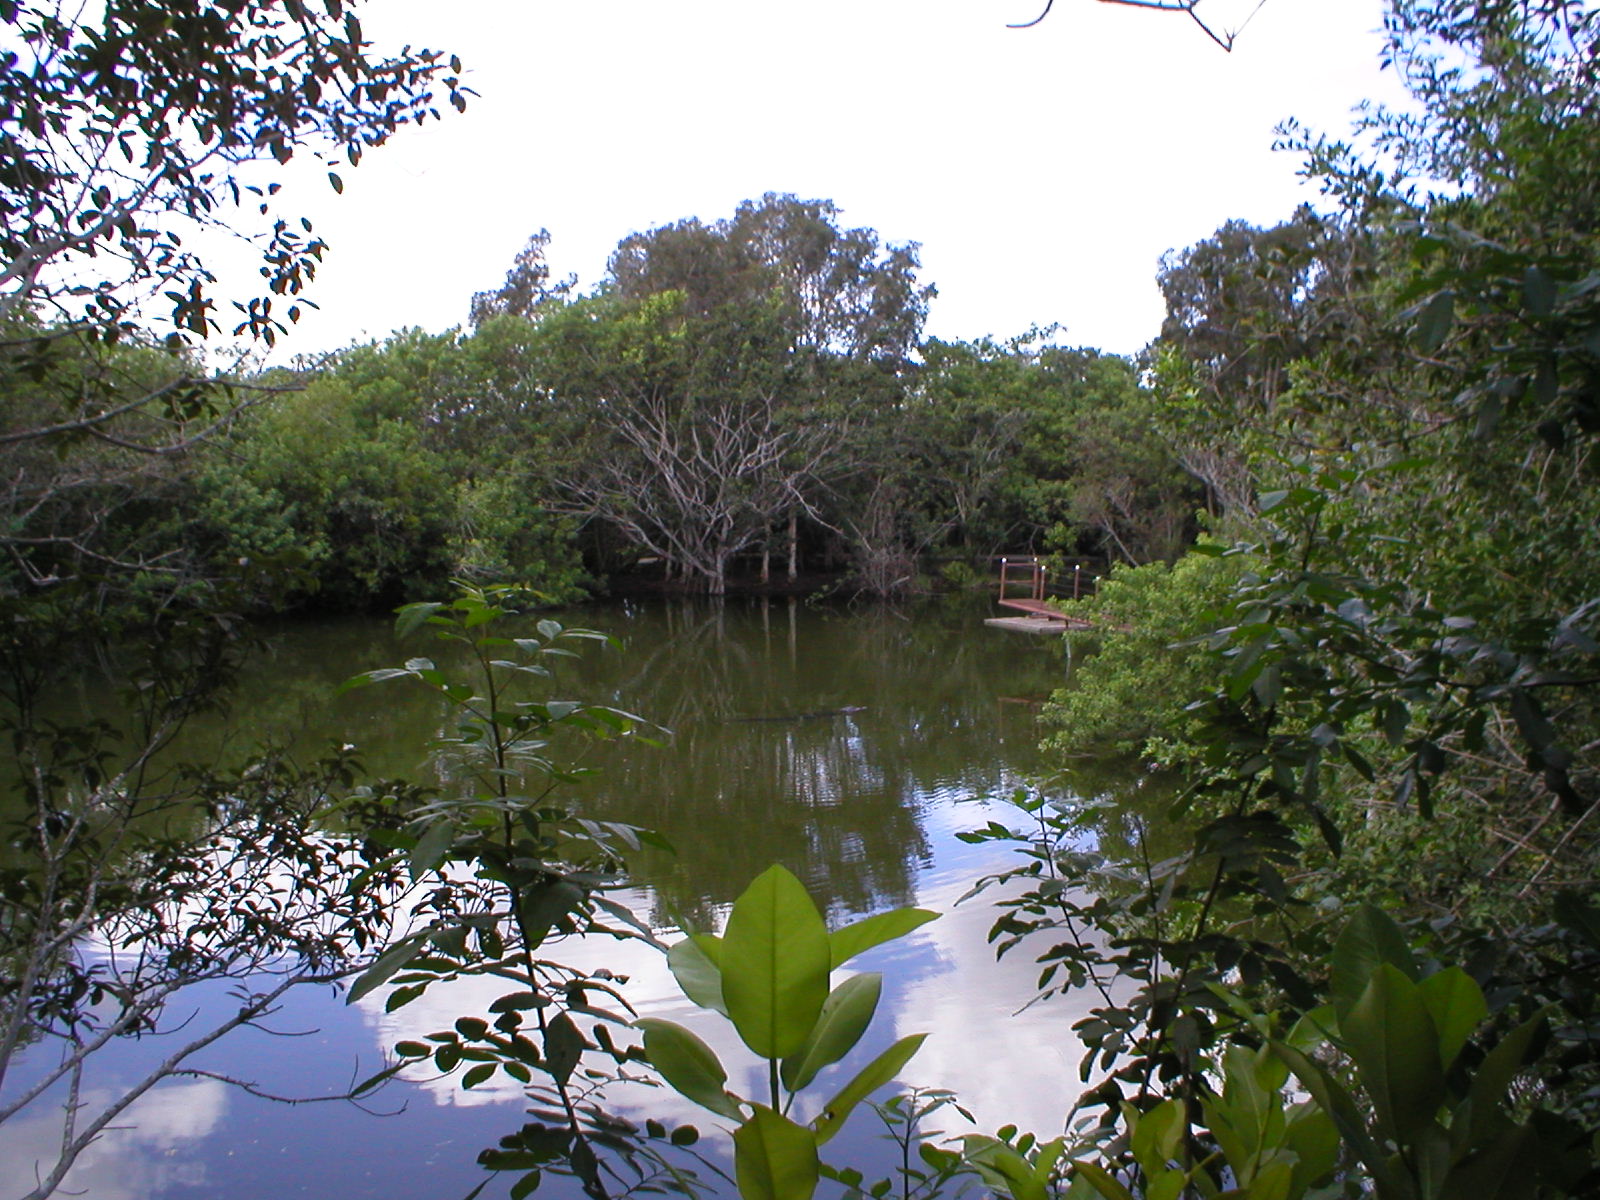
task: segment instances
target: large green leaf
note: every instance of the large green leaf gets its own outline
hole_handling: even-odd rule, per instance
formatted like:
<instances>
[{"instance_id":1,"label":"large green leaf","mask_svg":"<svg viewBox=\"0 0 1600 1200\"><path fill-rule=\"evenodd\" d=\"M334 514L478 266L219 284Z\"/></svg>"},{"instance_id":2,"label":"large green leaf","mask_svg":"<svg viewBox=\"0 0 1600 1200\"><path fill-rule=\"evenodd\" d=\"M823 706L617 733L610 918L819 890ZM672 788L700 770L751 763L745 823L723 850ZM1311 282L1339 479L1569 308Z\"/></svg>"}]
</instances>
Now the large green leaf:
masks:
<instances>
[{"instance_id":1,"label":"large green leaf","mask_svg":"<svg viewBox=\"0 0 1600 1200\"><path fill-rule=\"evenodd\" d=\"M805 1045L798 1054L783 1061L781 1074L784 1086L793 1092L804 1088L822 1068L837 1062L856 1045L874 1015L881 991L882 975L875 973L866 973L847 979L830 993Z\"/></svg>"},{"instance_id":2,"label":"large green leaf","mask_svg":"<svg viewBox=\"0 0 1600 1200\"><path fill-rule=\"evenodd\" d=\"M812 1132L765 1106L755 1105L753 1115L736 1130L733 1136L735 1148L735 1174L741 1200L810 1200L819 1178L818 1143Z\"/></svg>"},{"instance_id":3,"label":"large green leaf","mask_svg":"<svg viewBox=\"0 0 1600 1200\"><path fill-rule=\"evenodd\" d=\"M734 904L722 940L720 959L723 999L730 1019L749 1050L764 1058L783 1058L798 1053L804 1045L829 993L830 943L825 925L805 887L781 865L775 865L756 878Z\"/></svg>"},{"instance_id":4,"label":"large green leaf","mask_svg":"<svg viewBox=\"0 0 1600 1200\"><path fill-rule=\"evenodd\" d=\"M1340 1148L1340 1137L1334 1121L1327 1114L1311 1104L1305 1104L1292 1114L1282 1134L1282 1142L1295 1156L1293 1194L1300 1195L1332 1173L1338 1164Z\"/></svg>"},{"instance_id":5,"label":"large green leaf","mask_svg":"<svg viewBox=\"0 0 1600 1200\"><path fill-rule=\"evenodd\" d=\"M1530 1125L1508 1125L1500 1135L1465 1161L1456 1164L1444 1181L1441 1194L1445 1197L1481 1197L1496 1200L1533 1200L1534 1196L1553 1194L1542 1189L1542 1166L1548 1163L1549 1149Z\"/></svg>"},{"instance_id":6,"label":"large green leaf","mask_svg":"<svg viewBox=\"0 0 1600 1200\"><path fill-rule=\"evenodd\" d=\"M726 1016L727 1012L723 999L721 971L706 950L700 939L691 937L674 944L667 952L668 965L685 996L698 1006L716 1011Z\"/></svg>"},{"instance_id":7,"label":"large green leaf","mask_svg":"<svg viewBox=\"0 0 1600 1200\"><path fill-rule=\"evenodd\" d=\"M963 1139L965 1157L991 1188L1008 1193L1015 1200L1048 1200L1048 1193L1043 1183L1038 1180L1027 1162L1013 1147L995 1138L979 1135L972 1135ZM1133 1200L1123 1188L1119 1196L1115 1191L1102 1193L1110 1200ZM1106 1179L1111 1178L1102 1171L1099 1176Z\"/></svg>"},{"instance_id":8,"label":"large green leaf","mask_svg":"<svg viewBox=\"0 0 1600 1200\"><path fill-rule=\"evenodd\" d=\"M825 1144L839 1129L857 1104L878 1088L892 1081L925 1040L927 1034L915 1034L899 1040L870 1063L838 1093L813 1122L818 1145Z\"/></svg>"},{"instance_id":9,"label":"large green leaf","mask_svg":"<svg viewBox=\"0 0 1600 1200\"><path fill-rule=\"evenodd\" d=\"M1380 965L1360 999L1340 1020L1344 1047L1355 1063L1362 1085L1373 1102L1380 1130L1394 1142L1404 1144L1434 1122L1445 1095L1445 1081L1439 1054L1439 1035L1423 1001L1420 988L1391 964Z\"/></svg>"},{"instance_id":10,"label":"large green leaf","mask_svg":"<svg viewBox=\"0 0 1600 1200\"><path fill-rule=\"evenodd\" d=\"M1380 964L1388 963L1414 981L1418 976L1411 950L1403 933L1391 918L1374 906L1366 905L1361 907L1339 935L1332 957L1332 995L1334 1010L1341 1016L1359 1000Z\"/></svg>"},{"instance_id":11,"label":"large green leaf","mask_svg":"<svg viewBox=\"0 0 1600 1200\"><path fill-rule=\"evenodd\" d=\"M1481 1144L1497 1130L1509 1124L1504 1107L1512 1082L1524 1065L1529 1047L1547 1019L1550 1009L1546 1007L1515 1028L1488 1053L1474 1074L1469 1093L1471 1117L1468 1129L1472 1143Z\"/></svg>"},{"instance_id":12,"label":"large green leaf","mask_svg":"<svg viewBox=\"0 0 1600 1200\"><path fill-rule=\"evenodd\" d=\"M1168 1100L1138 1117L1130 1139L1130 1147L1137 1163L1148 1175L1155 1176L1176 1156L1177 1147L1187 1128L1183 1103L1177 1100Z\"/></svg>"},{"instance_id":13,"label":"large green leaf","mask_svg":"<svg viewBox=\"0 0 1600 1200\"><path fill-rule=\"evenodd\" d=\"M644 1033L645 1051L651 1063L671 1087L685 1097L720 1115L736 1121L744 1120L736 1098L725 1090L726 1072L710 1047L690 1031L672 1022L656 1018L643 1018L633 1023Z\"/></svg>"},{"instance_id":14,"label":"large green leaf","mask_svg":"<svg viewBox=\"0 0 1600 1200\"><path fill-rule=\"evenodd\" d=\"M1380 1195L1398 1196L1407 1194L1385 1151L1381 1150L1368 1129L1365 1116L1347 1089L1326 1070L1300 1050L1284 1042L1270 1042L1273 1052L1282 1058L1322 1111L1332 1120L1344 1142L1355 1154L1374 1181Z\"/></svg>"},{"instance_id":15,"label":"large green leaf","mask_svg":"<svg viewBox=\"0 0 1600 1200\"><path fill-rule=\"evenodd\" d=\"M1247 1192L1248 1200L1288 1200L1291 1194L1291 1186L1293 1182L1293 1167L1286 1161L1276 1161L1265 1165L1254 1175Z\"/></svg>"},{"instance_id":16,"label":"large green leaf","mask_svg":"<svg viewBox=\"0 0 1600 1200\"><path fill-rule=\"evenodd\" d=\"M921 926L938 918L940 914L930 910L915 908L903 908L870 916L830 933L831 965L836 968L863 951L902 936Z\"/></svg>"},{"instance_id":17,"label":"large green leaf","mask_svg":"<svg viewBox=\"0 0 1600 1200\"><path fill-rule=\"evenodd\" d=\"M1425 978L1419 986L1420 993L1438 1034L1439 1056L1442 1067L1447 1071L1472 1033L1489 1014L1481 988L1459 967L1452 967Z\"/></svg>"}]
</instances>

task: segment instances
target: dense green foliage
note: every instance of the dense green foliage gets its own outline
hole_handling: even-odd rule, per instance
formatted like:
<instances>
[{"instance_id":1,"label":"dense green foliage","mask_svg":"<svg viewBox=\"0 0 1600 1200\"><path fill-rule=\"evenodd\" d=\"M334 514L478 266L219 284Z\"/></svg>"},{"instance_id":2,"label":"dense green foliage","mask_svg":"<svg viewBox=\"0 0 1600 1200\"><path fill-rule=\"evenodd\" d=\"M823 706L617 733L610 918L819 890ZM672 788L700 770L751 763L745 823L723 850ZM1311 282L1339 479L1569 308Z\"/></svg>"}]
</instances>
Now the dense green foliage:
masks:
<instances>
[{"instance_id":1,"label":"dense green foliage","mask_svg":"<svg viewBox=\"0 0 1600 1200\"><path fill-rule=\"evenodd\" d=\"M1163 264L1169 318L1151 354L1158 417L1179 458L1207 485L1218 541L1200 544L1169 572L1119 571L1086 613L1131 627L1101 629L1104 648L1056 703L1054 745L1071 782L1072 755L1109 736L1183 772L1186 792L1166 819L1188 822L1193 844L1176 855L1118 851L1121 828L1089 856L1080 849L1100 809L1032 798L1027 876L1041 879L996 927L1009 943L1047 932L1046 988L1105 980L1108 968L1142 984L1131 998L1110 995L1078 1031L1090 1044L1088 1107L1106 1106L1103 1132L1144 1126L1174 1094L1210 1105L1227 1046L1258 1046L1334 993L1340 1056L1279 1055L1339 1127L1346 1178L1392 1196L1585 1194L1593 1185L1595 919L1599 726L1594 541L1600 518L1594 451L1600 383L1600 249L1595 222L1600 176L1593 9L1576 4L1400 3L1389 16L1390 51L1418 106L1408 113L1369 110L1356 146L1287 130L1337 206L1263 231L1236 222ZM1367 993L1340 979L1334 934L1363 900L1400 918ZM1522 1101L1529 1124L1485 1125L1486 1098L1521 1070L1542 1080ZM1117 1159L1151 1188L1193 1187L1137 1153ZM1481 1014L1489 1021L1468 1060L1453 1067L1447 1024L1469 1031ZM1463 963L1474 978L1418 973L1408 941L1436 961ZM1072 880L1098 885L1092 900L1061 888ZM1081 933L1088 926L1114 935L1103 951ZM1224 1131L1182 1133L1198 1151ZM1446 1018L1445 993L1471 1004Z\"/></svg>"},{"instance_id":2,"label":"dense green foliage","mask_svg":"<svg viewBox=\"0 0 1600 1200\"><path fill-rule=\"evenodd\" d=\"M526 441L504 431L521 402L521 371L528 353L523 331L512 318L501 318L468 337L405 332L378 346L352 348L330 367L241 419L228 437L208 446L195 484L197 540L220 562L295 549L305 556L317 603L358 610L413 599L448 579L533 579L553 602L574 598L582 574L567 526L536 503L544 468L535 431L519 429Z\"/></svg>"}]
</instances>

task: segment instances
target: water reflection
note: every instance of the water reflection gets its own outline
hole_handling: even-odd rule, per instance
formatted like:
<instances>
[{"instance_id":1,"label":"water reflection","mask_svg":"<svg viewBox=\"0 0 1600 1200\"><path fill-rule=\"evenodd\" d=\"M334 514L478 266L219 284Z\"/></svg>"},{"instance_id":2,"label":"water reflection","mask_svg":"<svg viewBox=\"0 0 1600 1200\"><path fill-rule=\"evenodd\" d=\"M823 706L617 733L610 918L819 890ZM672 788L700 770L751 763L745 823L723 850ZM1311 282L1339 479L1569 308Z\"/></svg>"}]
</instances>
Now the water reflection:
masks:
<instances>
[{"instance_id":1,"label":"water reflection","mask_svg":"<svg viewBox=\"0 0 1600 1200\"><path fill-rule=\"evenodd\" d=\"M567 623L601 628L625 644L563 666L554 691L642 713L672 731L664 747L598 745L584 753L599 774L567 796L589 814L659 829L678 853L641 855L630 904L659 925L720 926L724 909L756 873L779 861L804 880L835 925L854 915L910 903L943 910L943 918L851 965L887 974L883 1007L871 1033L834 1072L844 1079L899 1036L932 1032L906 1081L955 1089L991 1128L1008 1121L1048 1132L1077 1093L1077 1045L1069 1028L1090 1002L1058 1001L1013 1016L1032 996L1037 970L1024 950L996 963L988 940L991 896L956 909L953 902L978 876L1010 865L1005 847L963 845L954 832L1008 816L974 798L1007 795L1038 767L1033 704L1061 682L1065 660L1051 641L984 628L981 610L829 611L782 603L623 605L561 614ZM383 1104L407 1110L385 1121L342 1106L288 1109L234 1096L227 1112L192 1092L193 1124L184 1128L152 1108L114 1153L139 1166L118 1179L82 1178L89 1200L207 1195L206 1170L236 1198L326 1194L332 1178L340 1196L422 1200L466 1192L475 1181L475 1153L522 1122L523 1093L497 1078L464 1093L455 1079L415 1081L385 1095ZM308 758L334 739L360 744L373 775L414 775L426 766L428 742L449 730L450 712L418 691L390 684L333 697L338 683L357 672L427 653L450 665L435 643L395 641L386 623L341 622L282 631L243 683L230 722L196 728L183 756L201 760L270 737ZM376 996L346 1010L335 996L310 998L283 1019L320 1032L313 1038L236 1044L239 1073L299 1095L368 1070L396 1042L450 1027L457 1016L483 1011L504 986L464 984L430 991L391 1015ZM644 946L597 940L551 948L560 960L629 975L626 995L639 1011L688 1023L725 1057L735 1089L759 1090L754 1064L725 1023L681 999L660 955ZM718 1121L663 1088L609 1096L622 1112L713 1128ZM855 1119L830 1147L830 1159L869 1168L882 1149L870 1120Z\"/></svg>"},{"instance_id":2,"label":"water reflection","mask_svg":"<svg viewBox=\"0 0 1600 1200\"><path fill-rule=\"evenodd\" d=\"M162 1195L177 1188L198 1188L221 1182L212 1176L209 1163L197 1154L199 1142L216 1131L228 1107L229 1090L220 1082L206 1080L160 1086L139 1099L79 1157L60 1189L62 1195L86 1195L98 1200L133 1200ZM54 1108L0 1125L0 1195L24 1195L36 1186L36 1164L54 1164L62 1137L62 1113ZM121 1092L108 1087L88 1089L77 1098L89 1112L100 1111Z\"/></svg>"}]
</instances>

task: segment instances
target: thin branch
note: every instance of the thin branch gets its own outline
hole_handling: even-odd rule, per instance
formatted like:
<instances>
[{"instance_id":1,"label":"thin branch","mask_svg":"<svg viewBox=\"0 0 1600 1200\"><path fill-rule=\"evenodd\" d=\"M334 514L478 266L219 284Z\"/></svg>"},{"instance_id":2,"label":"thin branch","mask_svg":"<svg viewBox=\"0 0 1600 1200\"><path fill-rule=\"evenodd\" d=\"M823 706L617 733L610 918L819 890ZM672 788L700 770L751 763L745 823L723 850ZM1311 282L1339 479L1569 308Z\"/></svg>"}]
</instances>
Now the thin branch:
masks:
<instances>
[{"instance_id":1,"label":"thin branch","mask_svg":"<svg viewBox=\"0 0 1600 1200\"><path fill-rule=\"evenodd\" d=\"M1210 40L1226 52L1230 52L1237 37L1260 10L1266 0L1259 0L1255 8L1238 28L1229 32L1219 33L1204 21L1196 11L1200 0L1099 0L1099 2L1161 11L1186 13ZM1052 11L1054 0L1047 0L1043 10L1032 20L1019 23L1010 23L1005 27L1013 29L1026 29L1039 25Z\"/></svg>"}]
</instances>

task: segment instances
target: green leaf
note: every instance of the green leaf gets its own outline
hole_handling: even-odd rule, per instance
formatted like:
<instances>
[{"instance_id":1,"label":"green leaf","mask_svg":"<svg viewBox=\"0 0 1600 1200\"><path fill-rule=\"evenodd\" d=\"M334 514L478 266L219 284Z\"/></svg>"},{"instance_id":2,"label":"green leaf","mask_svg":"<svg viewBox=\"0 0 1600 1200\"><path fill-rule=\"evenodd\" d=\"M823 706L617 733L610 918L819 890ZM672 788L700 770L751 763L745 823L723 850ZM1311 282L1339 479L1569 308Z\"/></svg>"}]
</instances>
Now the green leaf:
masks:
<instances>
[{"instance_id":1,"label":"green leaf","mask_svg":"<svg viewBox=\"0 0 1600 1200\"><path fill-rule=\"evenodd\" d=\"M1271 1042L1271 1049L1284 1060L1319 1107L1334 1123L1341 1137L1373 1178L1380 1195L1395 1196L1407 1194L1386 1153L1380 1149L1368 1130L1364 1115L1348 1091L1324 1069L1299 1050L1283 1042Z\"/></svg>"},{"instance_id":2,"label":"green leaf","mask_svg":"<svg viewBox=\"0 0 1600 1200\"><path fill-rule=\"evenodd\" d=\"M828 995L830 956L828 933L813 901L799 881L779 864L759 875L735 902L722 939L720 959L723 997L729 1017L749 1050L764 1058L783 1058L797 1053L806 1041Z\"/></svg>"},{"instance_id":3,"label":"green leaf","mask_svg":"<svg viewBox=\"0 0 1600 1200\"><path fill-rule=\"evenodd\" d=\"M698 937L689 937L673 945L667 952L667 964L684 995L699 1007L716 1011L726 1016L727 1010L723 999L721 971L709 955Z\"/></svg>"},{"instance_id":4,"label":"green leaf","mask_svg":"<svg viewBox=\"0 0 1600 1200\"><path fill-rule=\"evenodd\" d=\"M798 1091L810 1083L822 1068L837 1062L856 1045L874 1015L881 991L882 974L868 973L855 976L843 982L830 993L805 1045L798 1054L783 1061L781 1073L784 1085L791 1091Z\"/></svg>"},{"instance_id":5,"label":"green leaf","mask_svg":"<svg viewBox=\"0 0 1600 1200\"><path fill-rule=\"evenodd\" d=\"M347 1004L356 1002L380 986L426 949L428 934L423 932L411 936L385 951L353 984L347 997Z\"/></svg>"},{"instance_id":6,"label":"green leaf","mask_svg":"<svg viewBox=\"0 0 1600 1200\"><path fill-rule=\"evenodd\" d=\"M832 967L837 968L858 954L877 945L898 938L939 917L939 913L921 908L902 908L864 918L829 934Z\"/></svg>"},{"instance_id":7,"label":"green leaf","mask_svg":"<svg viewBox=\"0 0 1600 1200\"><path fill-rule=\"evenodd\" d=\"M1546 1020L1551 1008L1545 1008L1515 1028L1488 1053L1474 1074L1469 1090L1471 1139L1475 1145L1485 1141L1497 1127L1506 1123L1503 1108L1513 1081L1525 1064L1529 1047Z\"/></svg>"},{"instance_id":8,"label":"green leaf","mask_svg":"<svg viewBox=\"0 0 1600 1200\"><path fill-rule=\"evenodd\" d=\"M1550 316L1554 310L1557 294L1556 284L1547 271L1536 265L1530 265L1525 272L1523 282L1523 292L1525 307L1533 316L1541 318Z\"/></svg>"},{"instance_id":9,"label":"green leaf","mask_svg":"<svg viewBox=\"0 0 1600 1200\"><path fill-rule=\"evenodd\" d=\"M1339 1133L1334 1121L1320 1109L1307 1103L1292 1113L1283 1132L1283 1144L1295 1154L1293 1194L1300 1195L1332 1173L1338 1165L1341 1145Z\"/></svg>"},{"instance_id":10,"label":"green leaf","mask_svg":"<svg viewBox=\"0 0 1600 1200\"><path fill-rule=\"evenodd\" d=\"M768 1108L756 1104L752 1117L734 1132L735 1174L741 1200L808 1200L813 1195L819 1178L818 1143L810 1131Z\"/></svg>"},{"instance_id":11,"label":"green leaf","mask_svg":"<svg viewBox=\"0 0 1600 1200\"><path fill-rule=\"evenodd\" d=\"M1447 1175L1439 1192L1441 1196L1492 1197L1496 1200L1529 1200L1552 1193L1540 1185L1550 1166L1550 1147L1530 1125L1515 1125L1507 1128L1488 1145L1454 1167Z\"/></svg>"},{"instance_id":12,"label":"green leaf","mask_svg":"<svg viewBox=\"0 0 1600 1200\"><path fill-rule=\"evenodd\" d=\"M651 1063L673 1089L686 1098L720 1115L741 1122L745 1118L736 1099L725 1090L727 1075L718 1058L708 1045L690 1031L672 1022L656 1018L642 1018L633 1024L644 1033L645 1051Z\"/></svg>"},{"instance_id":13,"label":"green leaf","mask_svg":"<svg viewBox=\"0 0 1600 1200\"><path fill-rule=\"evenodd\" d=\"M962 1139L967 1159L992 1188L1009 1192L1014 1200L1048 1200L1048 1193L1042 1182L1037 1179L1025 1159L1006 1143L991 1137L973 1135ZM1110 1200L1134 1200L1125 1189L1119 1194L1115 1192L1102 1193ZM1113 1187L1121 1187L1112 1180Z\"/></svg>"},{"instance_id":14,"label":"green leaf","mask_svg":"<svg viewBox=\"0 0 1600 1200\"><path fill-rule=\"evenodd\" d=\"M549 1022L544 1036L545 1068L559 1084L565 1084L576 1067L587 1044L577 1027L568 1014L562 1013Z\"/></svg>"},{"instance_id":15,"label":"green leaf","mask_svg":"<svg viewBox=\"0 0 1600 1200\"><path fill-rule=\"evenodd\" d=\"M1489 1014L1482 991L1474 980L1458 967L1452 967L1425 978L1419 985L1421 996L1437 1031L1440 1063L1447 1071L1472 1033Z\"/></svg>"},{"instance_id":16,"label":"green leaf","mask_svg":"<svg viewBox=\"0 0 1600 1200\"><path fill-rule=\"evenodd\" d=\"M1332 995L1335 1011L1341 1015L1350 1009L1362 995L1380 964L1387 963L1396 967L1414 980L1417 976L1413 955L1403 933L1390 917L1374 906L1364 904L1347 924L1337 940L1332 959Z\"/></svg>"},{"instance_id":17,"label":"green leaf","mask_svg":"<svg viewBox=\"0 0 1600 1200\"><path fill-rule=\"evenodd\" d=\"M462 1077L461 1086L465 1089L469 1089L486 1080L492 1076L497 1068L496 1063L480 1063L469 1069Z\"/></svg>"},{"instance_id":18,"label":"green leaf","mask_svg":"<svg viewBox=\"0 0 1600 1200\"><path fill-rule=\"evenodd\" d=\"M434 870L442 863L453 845L456 831L453 821L447 816L438 819L428 826L409 855L408 870L412 883Z\"/></svg>"},{"instance_id":19,"label":"green leaf","mask_svg":"<svg viewBox=\"0 0 1600 1200\"><path fill-rule=\"evenodd\" d=\"M1439 1035L1423 1001L1420 988L1390 963L1380 965L1358 1002L1339 1020L1343 1045L1355 1063L1361 1083L1374 1104L1379 1127L1394 1143L1405 1144L1434 1122L1445 1093L1445 1081L1439 1055Z\"/></svg>"},{"instance_id":20,"label":"green leaf","mask_svg":"<svg viewBox=\"0 0 1600 1200\"><path fill-rule=\"evenodd\" d=\"M524 891L518 901L521 919L525 927L531 948L539 945L561 918L579 908L587 897L585 889L565 880L556 880L536 885Z\"/></svg>"},{"instance_id":21,"label":"green leaf","mask_svg":"<svg viewBox=\"0 0 1600 1200\"><path fill-rule=\"evenodd\" d=\"M839 1129L857 1104L878 1088L891 1082L920 1047L927 1034L917 1034L900 1039L870 1063L831 1100L823 1111L813 1122L818 1146L825 1144Z\"/></svg>"},{"instance_id":22,"label":"green leaf","mask_svg":"<svg viewBox=\"0 0 1600 1200\"><path fill-rule=\"evenodd\" d=\"M1426 354L1431 354L1443 344L1454 322L1455 310L1455 296L1453 292L1446 290L1435 294L1421 309L1415 328L1415 336L1418 347Z\"/></svg>"},{"instance_id":23,"label":"green leaf","mask_svg":"<svg viewBox=\"0 0 1600 1200\"><path fill-rule=\"evenodd\" d=\"M1187 1124L1182 1103L1177 1100L1168 1100L1139 1116L1130 1140L1130 1146L1136 1161L1147 1174L1153 1176L1166 1167L1167 1163L1174 1158Z\"/></svg>"},{"instance_id":24,"label":"green leaf","mask_svg":"<svg viewBox=\"0 0 1600 1200\"><path fill-rule=\"evenodd\" d=\"M1255 1174L1246 1192L1247 1200L1289 1200L1293 1180L1294 1168L1287 1162L1280 1160L1263 1165Z\"/></svg>"}]
</instances>

